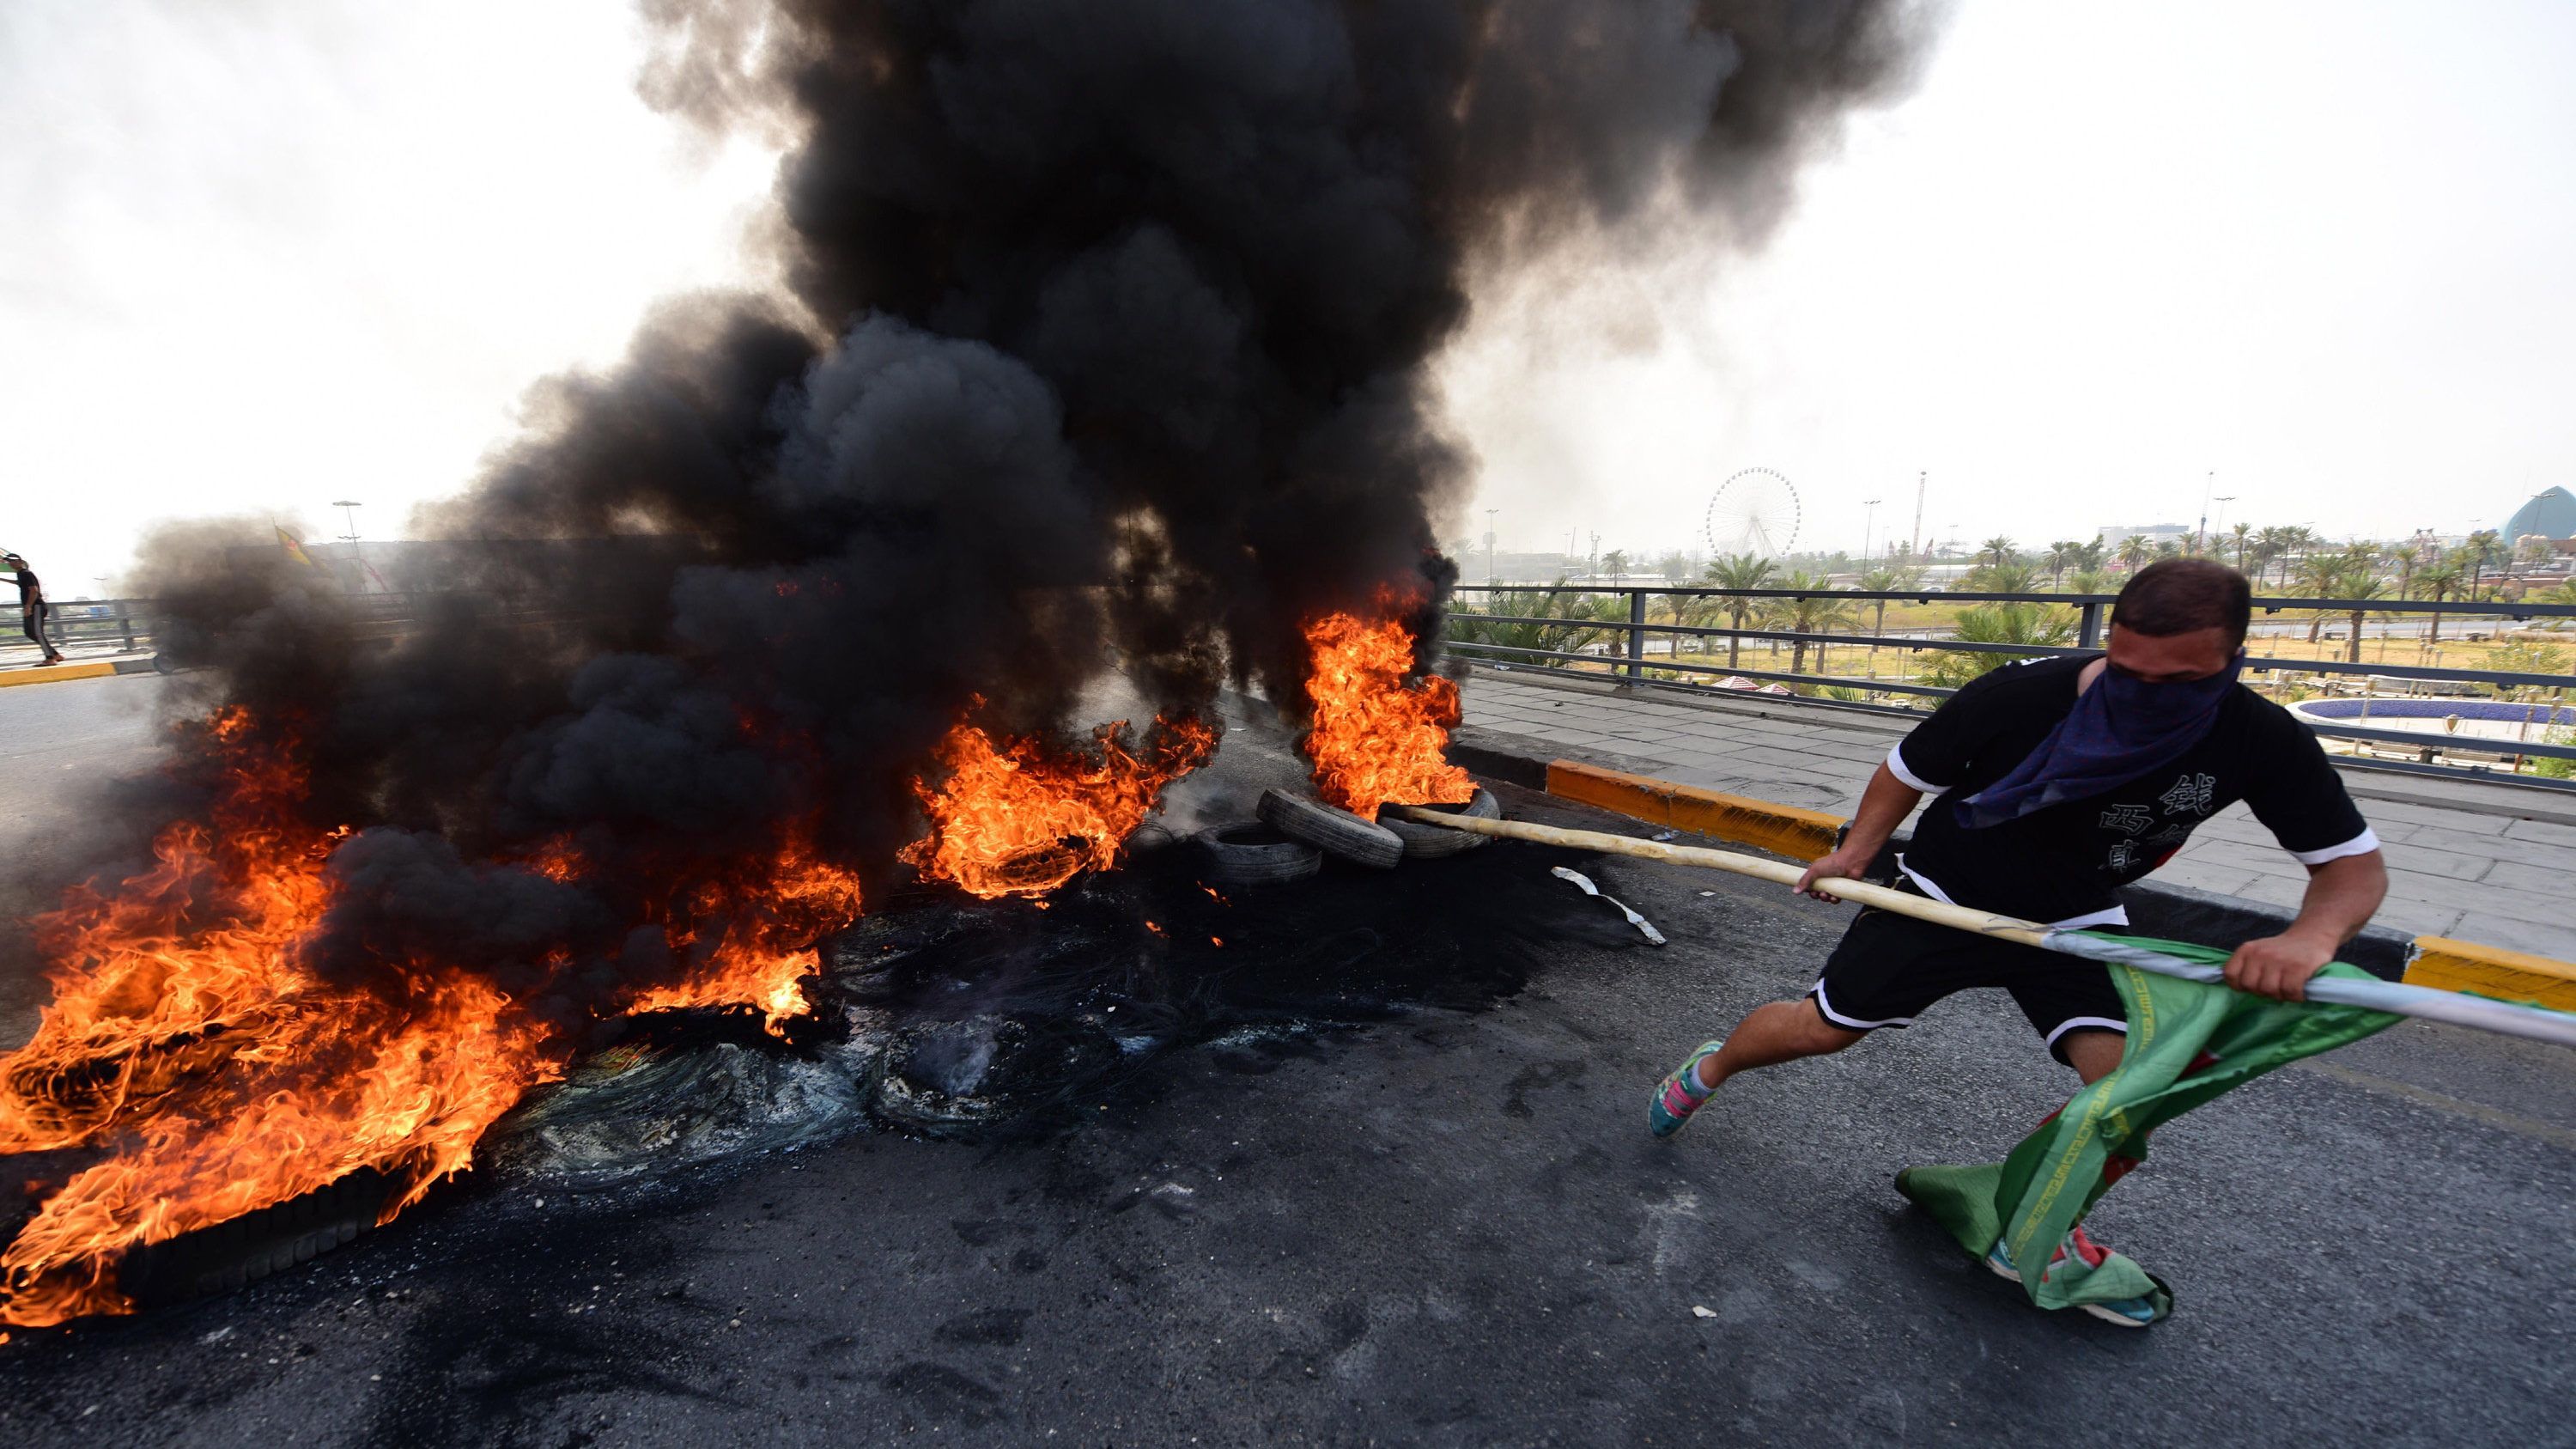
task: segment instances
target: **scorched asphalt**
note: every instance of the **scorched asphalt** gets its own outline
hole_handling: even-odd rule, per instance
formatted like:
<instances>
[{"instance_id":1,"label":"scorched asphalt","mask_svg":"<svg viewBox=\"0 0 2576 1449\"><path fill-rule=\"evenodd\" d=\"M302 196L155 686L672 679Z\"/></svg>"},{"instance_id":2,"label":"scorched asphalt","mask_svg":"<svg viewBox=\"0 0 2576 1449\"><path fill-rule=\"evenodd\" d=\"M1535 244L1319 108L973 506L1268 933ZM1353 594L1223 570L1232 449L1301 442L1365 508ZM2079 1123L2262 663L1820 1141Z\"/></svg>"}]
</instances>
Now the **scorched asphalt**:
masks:
<instances>
[{"instance_id":1,"label":"scorched asphalt","mask_svg":"<svg viewBox=\"0 0 2576 1449\"><path fill-rule=\"evenodd\" d=\"M1247 1028L1169 1052L1037 1130L956 1143L859 1128L794 1150L730 1156L604 1191L549 1190L532 1175L487 1171L342 1251L232 1297L16 1339L0 1349L0 1439L10 1443L669 1444L899 1441L1092 1444L1850 1442L1915 1439L2047 1442L2546 1441L2565 1434L2576 1276L2564 1209L2576 1187L2576 1118L2564 1096L2480 1106L2475 1089L2520 1079L2563 1083L2567 1063L2420 1024L2252 1087L2159 1135L2155 1157L2096 1213L2100 1233L2176 1284L2178 1317L2145 1334L2030 1310L1894 1195L1898 1167L1996 1156L2071 1087L2004 1000L1961 999L1837 1058L1743 1079L1672 1143L1645 1135L1646 1090L1675 1058L1753 1003L1803 989L1846 914L1767 885L1624 861L1592 869L1674 940L1660 952L1589 938L1553 943L1526 986L1485 1006L1412 1006L1375 1025ZM1639 827L1503 786L1510 815L1595 828ZM1539 870L1519 890L1573 894Z\"/></svg>"}]
</instances>

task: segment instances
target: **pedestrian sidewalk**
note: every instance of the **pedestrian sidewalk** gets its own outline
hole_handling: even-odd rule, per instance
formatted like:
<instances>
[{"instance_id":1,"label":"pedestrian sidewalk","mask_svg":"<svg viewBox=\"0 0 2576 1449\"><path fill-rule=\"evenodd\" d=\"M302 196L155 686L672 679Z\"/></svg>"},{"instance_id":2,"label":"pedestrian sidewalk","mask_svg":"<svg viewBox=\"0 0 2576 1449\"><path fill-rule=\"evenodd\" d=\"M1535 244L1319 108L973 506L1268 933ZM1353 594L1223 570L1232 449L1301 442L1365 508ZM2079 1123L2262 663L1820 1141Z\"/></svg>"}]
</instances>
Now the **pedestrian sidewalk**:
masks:
<instances>
[{"instance_id":1,"label":"pedestrian sidewalk","mask_svg":"<svg viewBox=\"0 0 2576 1449\"><path fill-rule=\"evenodd\" d=\"M1479 669L1465 682L1461 743L1516 753L1560 756L1684 783L1848 816L1871 773L1912 722L1804 704L1777 696L1716 699ZM2576 796L2346 768L2346 783L2382 841L2391 877L2390 895L2374 923L2410 934L2454 937L2565 960L2576 960ZM2150 879L2285 907L2296 907L2308 878L2240 803L2207 821L2176 859Z\"/></svg>"}]
</instances>

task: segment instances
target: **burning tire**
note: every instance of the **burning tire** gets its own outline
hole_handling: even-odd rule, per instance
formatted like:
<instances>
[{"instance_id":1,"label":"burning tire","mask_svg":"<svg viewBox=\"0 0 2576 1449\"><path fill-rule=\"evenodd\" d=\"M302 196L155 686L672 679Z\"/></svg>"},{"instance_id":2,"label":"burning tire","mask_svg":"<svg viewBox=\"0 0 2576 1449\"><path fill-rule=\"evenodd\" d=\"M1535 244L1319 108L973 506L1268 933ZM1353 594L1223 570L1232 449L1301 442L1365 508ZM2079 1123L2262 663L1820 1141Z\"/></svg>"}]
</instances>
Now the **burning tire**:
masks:
<instances>
[{"instance_id":1,"label":"burning tire","mask_svg":"<svg viewBox=\"0 0 2576 1449\"><path fill-rule=\"evenodd\" d=\"M1404 843L1394 832L1341 809L1317 801L1294 798L1275 790L1264 790L1257 807L1259 818L1290 838L1354 862L1381 869L1392 869L1403 857Z\"/></svg>"},{"instance_id":2,"label":"burning tire","mask_svg":"<svg viewBox=\"0 0 2576 1449\"><path fill-rule=\"evenodd\" d=\"M1284 883L1311 877L1321 870L1322 854L1316 848L1291 839L1272 826L1252 821L1211 827L1192 838L1204 856L1209 877L1219 883L1242 887Z\"/></svg>"},{"instance_id":3,"label":"burning tire","mask_svg":"<svg viewBox=\"0 0 2576 1449\"><path fill-rule=\"evenodd\" d=\"M349 1242L378 1223L391 1189L389 1180L373 1169L362 1169L293 1199L163 1241L144 1244L128 1255L118 1269L118 1288L142 1307L155 1307L235 1291Z\"/></svg>"},{"instance_id":4,"label":"burning tire","mask_svg":"<svg viewBox=\"0 0 2576 1449\"><path fill-rule=\"evenodd\" d=\"M1405 859L1435 859L1456 855L1491 843L1489 837L1401 819L1387 818L1378 823L1403 841ZM1473 818L1498 819L1501 814L1499 803L1490 791L1479 788L1473 798L1464 805L1433 805L1426 808Z\"/></svg>"}]
</instances>

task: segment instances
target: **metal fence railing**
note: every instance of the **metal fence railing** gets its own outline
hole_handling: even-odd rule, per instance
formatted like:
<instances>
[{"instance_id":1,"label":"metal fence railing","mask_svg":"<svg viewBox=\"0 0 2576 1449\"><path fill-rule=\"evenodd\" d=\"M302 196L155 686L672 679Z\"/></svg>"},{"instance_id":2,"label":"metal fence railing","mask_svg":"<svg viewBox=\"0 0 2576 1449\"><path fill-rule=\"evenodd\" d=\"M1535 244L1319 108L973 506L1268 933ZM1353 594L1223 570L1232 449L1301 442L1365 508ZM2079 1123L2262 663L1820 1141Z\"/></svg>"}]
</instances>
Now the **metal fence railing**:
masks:
<instances>
[{"instance_id":1,"label":"metal fence railing","mask_svg":"<svg viewBox=\"0 0 2576 1449\"><path fill-rule=\"evenodd\" d=\"M1830 707L1919 717L1956 688L1935 676L1971 673L1973 666L1880 673L1874 663L1883 650L1919 664L1925 655L2033 657L2098 651L2114 595L2088 594L1500 585L1462 585L1447 621L1447 647L1459 657L1490 665L1693 693L1730 694L1767 685ZM2459 718L2447 730L2393 728L2364 714L2350 720L2299 716L2356 764L2409 772L2505 779L2546 788L2576 789L2576 729L2556 706L2576 689L2576 672L2559 672L2576 652L2576 604L2258 597L2246 664L2249 684L2288 703L2316 696L2520 701L2532 706L2513 737L2458 733ZM1880 609L1920 613L2009 604L2034 609L2016 620L2041 637L2025 641L1958 637L1961 620L1917 622L1891 629L1777 627L1782 613ZM2558 667L2538 669L2447 662L2439 649L2475 647L2509 664L2539 660ZM2368 636L2416 648L2418 662L2362 659ZM1874 662L1861 674L1828 672L1822 662L1829 649L1845 661L1861 650ZM2302 634L2340 646L2342 658L2297 656ZM1742 657L1748 644L1771 651L1770 667L1748 667ZM2496 625L2543 625L2501 640ZM2570 627L2562 648L2543 631ZM1776 655L1785 644L1792 667L1780 669ZM1718 659L1732 644L1738 661Z\"/></svg>"},{"instance_id":2,"label":"metal fence railing","mask_svg":"<svg viewBox=\"0 0 2576 1449\"><path fill-rule=\"evenodd\" d=\"M1462 659L1515 669L1692 693L1728 695L1767 685L1824 706L1916 717L1938 705L1968 668L1878 670L1876 661L2063 655L2099 649L2113 595L2090 594L1500 585L1461 585L1447 621L1447 647ZM2496 721L2434 718L2415 730L2367 711L2337 719L2302 713L2303 722L2363 766L2576 790L2576 707L2557 709L2576 688L2576 604L2258 597L2247 665L2249 682L2288 703L2311 697L2497 700L2532 706L2511 737L2480 733ZM153 648L150 600L114 599L55 603L48 631L56 646L75 657L142 653ZM2023 606L2041 615L2043 640L1961 638L1959 619L1920 617L1984 605ZM424 594L383 592L345 596L355 622L363 629L395 632L420 612ZM1805 602L1854 612L1847 627L1776 627ZM13 628L0 638L0 668L35 662L36 648ZM2303 631L2341 646L2343 658L2299 657L2288 649ZM2475 647L2481 657L2456 664L2429 647L2444 626L2454 631L2442 648ZM1840 661L1865 650L1863 673L1831 672L1827 652ZM1894 622L1864 631L1856 610L1880 614L1883 603ZM2398 640L2417 648L2417 662L2384 658ZM1764 666L1744 662L1746 646L1769 651ZM2381 659L2364 659L2366 634L2377 637ZM2554 669L2486 666L2535 661L2556 664ZM2543 626L2500 637L2499 625ZM1739 655L1732 664L1716 656L1731 644Z\"/></svg>"},{"instance_id":3,"label":"metal fence railing","mask_svg":"<svg viewBox=\"0 0 2576 1449\"><path fill-rule=\"evenodd\" d=\"M102 600L51 601L45 633L55 647L73 658L139 654L152 651L157 643L153 631L153 605L150 599L122 598ZM347 609L350 620L360 629L390 629L417 618L423 594L412 592L372 592L363 594L334 595ZM21 615L4 594L0 597L0 669L33 664L40 656L36 645L24 635Z\"/></svg>"},{"instance_id":4,"label":"metal fence railing","mask_svg":"<svg viewBox=\"0 0 2576 1449\"><path fill-rule=\"evenodd\" d=\"M116 599L52 602L45 632L55 647L68 653L140 652L149 646L149 633L143 601ZM32 662L40 655L37 646L23 634L22 616L14 598L0 594L0 636L0 665Z\"/></svg>"}]
</instances>

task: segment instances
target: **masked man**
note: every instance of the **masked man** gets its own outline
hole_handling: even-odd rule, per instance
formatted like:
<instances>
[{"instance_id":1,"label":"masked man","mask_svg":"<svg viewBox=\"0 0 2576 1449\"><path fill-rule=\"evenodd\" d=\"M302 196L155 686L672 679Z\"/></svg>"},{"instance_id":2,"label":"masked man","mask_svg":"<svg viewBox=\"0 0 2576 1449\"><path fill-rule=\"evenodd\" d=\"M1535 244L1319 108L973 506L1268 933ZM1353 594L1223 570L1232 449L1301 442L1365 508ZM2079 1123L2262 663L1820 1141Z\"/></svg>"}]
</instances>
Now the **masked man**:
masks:
<instances>
[{"instance_id":1,"label":"masked man","mask_svg":"<svg viewBox=\"0 0 2576 1449\"><path fill-rule=\"evenodd\" d=\"M1797 889L1827 878L1861 878L1923 795L1935 797L1897 861L1898 887L1956 905L2068 927L2126 924L2116 891L2162 866L2205 819L2241 799L2311 876L2298 916L2283 933L2240 946L2224 968L2230 986L2285 1000L2302 1000L2306 981L2369 921L2387 887L2379 846L2314 737L2286 711L2236 682L2251 605L2244 576L2215 562L2182 558L2140 570L2115 601L2106 653L2030 660L1994 670L1963 687L1894 749L1869 782L1843 845L1807 868ZM1874 1030L1905 1027L1947 995L1975 987L2007 990L2053 1054L2089 1084L2118 1067L2126 1026L2122 1002L2103 966L1878 910L1857 916L1805 998L1758 1007L1726 1038L1706 1043L1657 1089L1649 1114L1654 1133L1671 1135L1735 1072L1842 1050ZM2098 1316L2143 1326L2154 1315L2140 1302L2086 1306ZM2059 1251L2091 1258L2103 1251L2077 1229Z\"/></svg>"}]
</instances>

